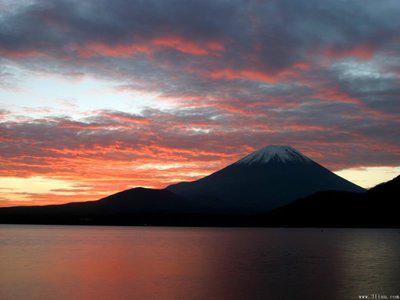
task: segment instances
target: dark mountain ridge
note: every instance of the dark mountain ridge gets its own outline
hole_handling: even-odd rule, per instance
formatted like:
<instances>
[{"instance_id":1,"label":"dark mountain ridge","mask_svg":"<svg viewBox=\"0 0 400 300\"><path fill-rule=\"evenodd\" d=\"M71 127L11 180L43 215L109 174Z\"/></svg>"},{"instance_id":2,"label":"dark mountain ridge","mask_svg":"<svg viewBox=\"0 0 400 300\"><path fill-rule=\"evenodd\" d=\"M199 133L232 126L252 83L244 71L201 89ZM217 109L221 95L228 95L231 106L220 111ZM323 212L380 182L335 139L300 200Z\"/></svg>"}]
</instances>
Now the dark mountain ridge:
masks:
<instances>
[{"instance_id":1,"label":"dark mountain ridge","mask_svg":"<svg viewBox=\"0 0 400 300\"><path fill-rule=\"evenodd\" d=\"M399 199L400 189L400 176L397 177L387 182L378 185L363 193L355 193L335 191L327 191L319 192L291 203L285 206L275 209L265 216L271 225L304 226L365 227L400 227L400 218L398 217L400 210L400 203Z\"/></svg>"},{"instance_id":2,"label":"dark mountain ridge","mask_svg":"<svg viewBox=\"0 0 400 300\"><path fill-rule=\"evenodd\" d=\"M21 206L0 208L0 223L28 223L51 224L126 224L144 224L146 219L150 216L158 216L163 215L167 216L171 214L177 215L187 213L197 213L204 209L199 205L192 204L185 198L170 191L163 189L134 188L114 194L96 201L75 202L58 205L30 206Z\"/></svg>"}]
</instances>

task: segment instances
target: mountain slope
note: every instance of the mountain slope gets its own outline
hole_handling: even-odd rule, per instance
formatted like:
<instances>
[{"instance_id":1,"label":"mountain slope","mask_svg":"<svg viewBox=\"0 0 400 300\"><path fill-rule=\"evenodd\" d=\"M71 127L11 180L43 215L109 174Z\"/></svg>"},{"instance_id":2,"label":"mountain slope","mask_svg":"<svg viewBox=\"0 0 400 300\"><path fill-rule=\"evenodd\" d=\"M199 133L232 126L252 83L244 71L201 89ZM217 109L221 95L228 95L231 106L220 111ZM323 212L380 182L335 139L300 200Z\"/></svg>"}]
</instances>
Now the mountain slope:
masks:
<instances>
[{"instance_id":1,"label":"mountain slope","mask_svg":"<svg viewBox=\"0 0 400 300\"><path fill-rule=\"evenodd\" d=\"M28 207L24 206L6 208L2 208L2 214L6 211L23 211L28 208L32 211L40 213L49 211L54 212L62 212L77 211L87 213L94 213L98 214L107 213L118 213L122 212L126 213L137 212L153 212L166 211L164 212L180 211L190 209L191 207L186 199L167 190L163 190L140 188L134 188L111 195L96 201L76 202L58 205L32 206Z\"/></svg>"},{"instance_id":2,"label":"mountain slope","mask_svg":"<svg viewBox=\"0 0 400 300\"><path fill-rule=\"evenodd\" d=\"M328 190L335 190L357 192L363 192L363 189L333 173L289 146L268 146L250 154L233 164L204 178L191 182L184 182L169 186L167 189L188 198L213 206L210 202L216 203L227 212L266 212L272 209L286 204L297 199L319 191Z\"/></svg>"},{"instance_id":3,"label":"mountain slope","mask_svg":"<svg viewBox=\"0 0 400 300\"><path fill-rule=\"evenodd\" d=\"M319 192L274 210L265 216L268 224L296 226L342 226L357 227L363 226L374 227L396 227L400 226L400 220L398 216L400 209L400 203L399 199L400 189L400 175L392 180L385 183L380 184L364 193L337 192L331 191Z\"/></svg>"},{"instance_id":4,"label":"mountain slope","mask_svg":"<svg viewBox=\"0 0 400 300\"><path fill-rule=\"evenodd\" d=\"M146 219L147 215L173 214L194 213L204 210L201 206L196 205L179 195L167 190L163 190L140 188L135 188L114 194L96 201L79 202L56 205L34 206L25 206L0 208L0 223L51 223L60 224L92 223L96 224L119 223L127 223L140 224L142 219Z\"/></svg>"}]
</instances>

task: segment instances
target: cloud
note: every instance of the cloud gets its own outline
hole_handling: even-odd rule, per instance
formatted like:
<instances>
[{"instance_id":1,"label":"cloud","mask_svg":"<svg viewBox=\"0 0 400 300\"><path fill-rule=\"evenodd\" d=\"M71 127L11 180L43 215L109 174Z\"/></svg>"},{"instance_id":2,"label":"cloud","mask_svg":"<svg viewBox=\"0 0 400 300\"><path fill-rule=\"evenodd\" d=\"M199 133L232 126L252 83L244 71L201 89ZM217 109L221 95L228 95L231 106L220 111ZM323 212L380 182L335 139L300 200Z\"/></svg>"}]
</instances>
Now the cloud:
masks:
<instances>
[{"instance_id":1,"label":"cloud","mask_svg":"<svg viewBox=\"0 0 400 300\"><path fill-rule=\"evenodd\" d=\"M248 146L255 148L274 143L288 143L307 150L312 157L315 153L312 148L318 149L320 162L337 169L346 166L361 166L382 164L391 165L398 163L400 147L395 129L399 125L397 120L390 122L371 119L360 122L351 116L351 108L337 104L320 103L318 107L313 106L273 113L266 116L262 114L245 116L213 108L192 108L168 110L145 109L138 115L112 111L99 111L79 120L64 118L37 119L15 122L7 121L0 123L2 142L0 149L2 156L2 171L4 175L26 171L26 176L30 175L31 166L34 172L54 174L59 170L61 175L71 173L86 174L90 170L85 170L80 161L86 161L101 169L109 167L104 163L139 166L143 163L159 163L166 162L178 164L188 162L199 164L193 171L204 171L215 165L221 166L234 160L249 151ZM350 112L349 116L342 115L343 111ZM321 153L329 153L329 155L320 157ZM115 169L111 167L108 172L113 173ZM334 157L342 157L342 161ZM69 161L64 165L63 160ZM354 149L358 149L355 156Z\"/></svg>"},{"instance_id":2,"label":"cloud","mask_svg":"<svg viewBox=\"0 0 400 300\"><path fill-rule=\"evenodd\" d=\"M399 45L400 7L396 0L319 1L315 0L247 1L177 1L105 1L27 1L0 11L0 67L10 65L40 73L80 77L87 75L119 83L117 91L155 93L157 101L170 103L170 109L157 109L145 107L135 113L100 108L95 111L85 111L86 118L66 117L60 114L38 118L33 111L24 110L25 116L16 116L8 107L0 113L0 175L26 177L40 175L75 180L108 192L134 185L163 186L171 181L188 180L217 169L256 148L271 144L291 144L332 169L366 166L395 166L399 164L399 109L400 49ZM18 83L11 70L0 71L0 88L5 85L9 89ZM167 168L156 167L166 163L175 167Z\"/></svg>"},{"instance_id":3,"label":"cloud","mask_svg":"<svg viewBox=\"0 0 400 300\"><path fill-rule=\"evenodd\" d=\"M54 191L50 193L32 193L28 191L23 195L8 191L2 192L14 201L3 204L38 203L59 203L67 201L90 200L121 190L137 186L163 187L174 182L192 180L210 173L231 163L253 150L269 144L290 144L324 165L334 170L364 166L397 166L400 158L400 146L395 128L400 128L397 120L390 122L370 119L361 123L350 116L346 117L340 113L350 109L339 104L320 103L318 108L313 105L292 110L276 111L272 114L244 115L214 108L190 108L167 110L145 109L139 114L132 114L116 111L96 111L84 118L77 120L64 117L0 122L0 177L10 177L29 178L37 176L75 183L71 191Z\"/></svg>"},{"instance_id":4,"label":"cloud","mask_svg":"<svg viewBox=\"0 0 400 300\"><path fill-rule=\"evenodd\" d=\"M396 2L388 1L354 1L350 2L336 1L235 1L189 1L184 5L179 1L113 1L112 5L107 1L36 1L4 14L0 21L0 52L2 56L28 68L50 72L67 73L88 73L124 81L124 85L136 90L159 92L167 96L179 93L185 96L206 98L218 101L222 98L234 98L238 90L243 90L249 100L257 92L259 83L298 85L299 82L314 89L317 97L333 101L357 101L358 97L353 97L341 91L342 85L330 91L318 91L315 82L325 82L324 86L342 84L346 82L335 82L328 68L336 62L351 59L367 62L383 55L387 58L399 56L399 49L395 46L400 37L397 29L400 25L397 16L400 10ZM265 93L264 102L269 100L269 95Z\"/></svg>"},{"instance_id":5,"label":"cloud","mask_svg":"<svg viewBox=\"0 0 400 300\"><path fill-rule=\"evenodd\" d=\"M274 71L290 66L309 57L311 53L337 57L353 56L364 59L372 59L373 53L381 51L399 35L397 30L399 23L397 16L400 9L395 1L354 1L350 2L338 1L257 1L187 1L184 6L180 1L160 1L150 0L145 3L141 1L115 1L111 4L107 1L36 1L17 10L3 15L0 36L3 54L12 57L32 56L39 53L58 56L74 55L73 47L78 47L89 56L96 54L115 56L128 56L137 52L149 52L155 46L174 49L190 55L205 55L212 51L222 51L226 52L222 60L230 65L241 66L254 63L267 70Z\"/></svg>"}]
</instances>

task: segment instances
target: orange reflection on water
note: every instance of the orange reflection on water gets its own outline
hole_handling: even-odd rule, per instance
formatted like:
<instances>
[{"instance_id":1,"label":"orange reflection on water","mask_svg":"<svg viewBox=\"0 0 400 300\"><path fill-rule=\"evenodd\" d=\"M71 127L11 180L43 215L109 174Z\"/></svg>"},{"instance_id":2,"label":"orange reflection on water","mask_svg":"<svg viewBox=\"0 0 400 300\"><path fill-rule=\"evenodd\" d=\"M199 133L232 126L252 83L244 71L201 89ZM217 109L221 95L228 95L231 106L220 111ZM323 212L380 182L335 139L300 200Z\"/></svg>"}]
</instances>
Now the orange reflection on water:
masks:
<instances>
[{"instance_id":1,"label":"orange reflection on water","mask_svg":"<svg viewBox=\"0 0 400 300\"><path fill-rule=\"evenodd\" d=\"M381 292L395 293L400 277L399 265L400 239L397 230L345 229L334 229L246 228L182 228L57 226L0 225L0 299L276 299L280 298L291 299L331 299L352 298L360 294L369 293L371 288L382 288Z\"/></svg>"}]
</instances>

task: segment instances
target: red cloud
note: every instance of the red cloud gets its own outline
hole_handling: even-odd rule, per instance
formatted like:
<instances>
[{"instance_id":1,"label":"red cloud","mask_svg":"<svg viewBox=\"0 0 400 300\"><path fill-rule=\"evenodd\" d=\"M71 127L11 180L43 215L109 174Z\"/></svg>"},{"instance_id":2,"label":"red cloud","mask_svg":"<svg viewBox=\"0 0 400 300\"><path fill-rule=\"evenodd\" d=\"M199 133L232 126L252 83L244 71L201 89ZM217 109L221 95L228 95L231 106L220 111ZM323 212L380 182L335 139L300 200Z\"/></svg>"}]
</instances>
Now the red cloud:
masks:
<instances>
[{"instance_id":1,"label":"red cloud","mask_svg":"<svg viewBox=\"0 0 400 300\"><path fill-rule=\"evenodd\" d=\"M86 44L74 44L69 46L69 49L76 52L80 56L85 58L95 56L119 57L124 58L132 56L136 54L144 53L149 55L158 50L163 49L174 49L177 51L187 54L201 56L211 55L226 50L222 43L214 41L208 41L204 42L194 41L178 36L165 36L151 39L146 41L118 44L111 44L96 42L90 42Z\"/></svg>"},{"instance_id":2,"label":"red cloud","mask_svg":"<svg viewBox=\"0 0 400 300\"><path fill-rule=\"evenodd\" d=\"M224 45L218 42L207 42L203 43L191 41L178 36L168 36L166 37L162 37L151 40L150 44L155 46L171 48L184 53L201 56L206 55L212 54L212 52L217 52L224 51Z\"/></svg>"},{"instance_id":3,"label":"red cloud","mask_svg":"<svg viewBox=\"0 0 400 300\"><path fill-rule=\"evenodd\" d=\"M293 78L297 78L301 76L301 73L310 70L311 66L304 62L299 62L277 72L265 71L252 67L241 69L234 69L230 68L220 69L214 70L207 74L211 78L215 79L219 79L234 80L239 79L255 81L264 82L268 83L273 84Z\"/></svg>"},{"instance_id":4,"label":"red cloud","mask_svg":"<svg viewBox=\"0 0 400 300\"><path fill-rule=\"evenodd\" d=\"M337 102L359 104L363 103L358 98L352 97L345 93L345 92L341 91L339 87L329 86L331 87L324 87L316 90L314 96L319 99L328 101Z\"/></svg>"},{"instance_id":5,"label":"red cloud","mask_svg":"<svg viewBox=\"0 0 400 300\"><path fill-rule=\"evenodd\" d=\"M129 57L135 54L140 53L150 54L152 51L150 47L146 45L131 44L127 44L111 45L103 43L89 43L85 45L71 45L70 47L72 50L77 52L79 56L84 57L100 56L117 57Z\"/></svg>"},{"instance_id":6,"label":"red cloud","mask_svg":"<svg viewBox=\"0 0 400 300\"><path fill-rule=\"evenodd\" d=\"M93 41L89 41L85 43L73 43L63 47L63 51L57 50L49 47L44 50L37 49L11 50L0 47L0 55L14 59L20 59L34 57L51 56L51 53L59 57L69 59L68 51L75 53L82 58L88 58L96 56L127 58L139 54L144 54L149 55L157 51L168 49L172 49L186 54L198 56L217 55L225 50L224 44L218 41L201 41L188 39L177 35L167 35L140 41L132 42L126 42L113 44L104 42Z\"/></svg>"}]
</instances>

